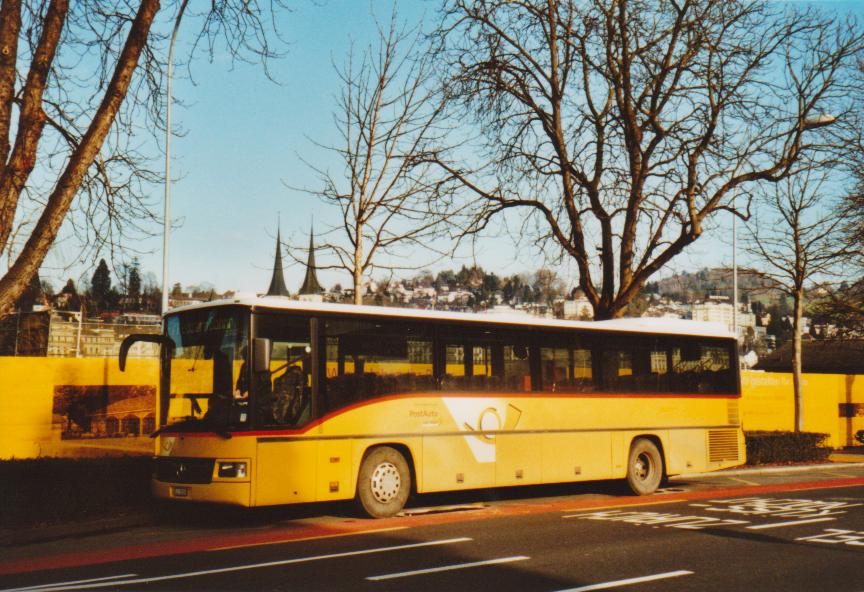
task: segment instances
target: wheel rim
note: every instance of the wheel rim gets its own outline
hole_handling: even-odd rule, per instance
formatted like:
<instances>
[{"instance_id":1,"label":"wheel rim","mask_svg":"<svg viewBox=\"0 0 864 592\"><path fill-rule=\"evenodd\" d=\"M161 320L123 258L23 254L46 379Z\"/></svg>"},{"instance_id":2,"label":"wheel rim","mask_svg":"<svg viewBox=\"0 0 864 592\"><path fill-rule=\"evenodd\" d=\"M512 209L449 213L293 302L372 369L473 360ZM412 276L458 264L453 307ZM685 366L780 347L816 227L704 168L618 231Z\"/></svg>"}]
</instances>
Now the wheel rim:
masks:
<instances>
[{"instance_id":1,"label":"wheel rim","mask_svg":"<svg viewBox=\"0 0 864 592\"><path fill-rule=\"evenodd\" d=\"M647 481L650 477L652 473L653 465L651 457L645 452L639 454L635 460L634 467L634 474L637 480L641 482Z\"/></svg>"},{"instance_id":2,"label":"wheel rim","mask_svg":"<svg viewBox=\"0 0 864 592\"><path fill-rule=\"evenodd\" d=\"M376 466L371 476L371 490L374 497L379 503L387 503L396 498L400 491L401 487L401 477L396 466L389 462L385 462Z\"/></svg>"}]
</instances>

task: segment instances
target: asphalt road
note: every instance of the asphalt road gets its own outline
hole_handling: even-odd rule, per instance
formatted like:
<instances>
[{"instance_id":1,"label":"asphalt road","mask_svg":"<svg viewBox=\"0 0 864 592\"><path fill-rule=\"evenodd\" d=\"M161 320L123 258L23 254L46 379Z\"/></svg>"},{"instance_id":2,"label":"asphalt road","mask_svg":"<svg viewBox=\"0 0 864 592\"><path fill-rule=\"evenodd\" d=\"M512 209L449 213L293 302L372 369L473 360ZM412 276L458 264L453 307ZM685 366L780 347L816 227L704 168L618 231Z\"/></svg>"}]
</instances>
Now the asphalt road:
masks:
<instances>
[{"instance_id":1,"label":"asphalt road","mask_svg":"<svg viewBox=\"0 0 864 592\"><path fill-rule=\"evenodd\" d=\"M430 511L415 507L411 516L386 520L361 520L342 514L343 507L316 507L230 515L217 508L148 528L0 550L0 590L19 589L44 592L60 590L423 590L505 590L554 592L566 590L783 590L864 591L864 466L789 473L738 473L673 481L663 493L644 498L618 496L614 484L478 492L421 499L436 504ZM442 505L457 506L441 512Z\"/></svg>"}]
</instances>

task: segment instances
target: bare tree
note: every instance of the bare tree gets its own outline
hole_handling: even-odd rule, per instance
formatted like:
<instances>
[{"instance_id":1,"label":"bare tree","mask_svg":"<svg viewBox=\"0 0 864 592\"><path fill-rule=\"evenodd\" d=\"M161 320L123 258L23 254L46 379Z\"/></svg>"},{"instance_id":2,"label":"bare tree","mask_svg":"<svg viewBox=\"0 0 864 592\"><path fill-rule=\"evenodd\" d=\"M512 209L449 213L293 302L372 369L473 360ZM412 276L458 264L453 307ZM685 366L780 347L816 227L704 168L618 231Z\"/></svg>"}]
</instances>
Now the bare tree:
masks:
<instances>
[{"instance_id":1,"label":"bare tree","mask_svg":"<svg viewBox=\"0 0 864 592\"><path fill-rule=\"evenodd\" d=\"M580 284L598 319L620 316L650 277L701 236L717 211L732 210L746 220L750 199L731 200L758 183L776 183L808 166L837 159L857 134L864 84L849 74L864 46L861 28L815 9L802 11L758 0L450 0L439 27L437 56L446 66L445 84L452 107L472 115L482 134L481 156L473 166L465 165L465 153L428 152L420 161L436 163L473 198L445 205L472 215L464 233L479 233L503 213L516 210L524 215L523 235L576 261Z\"/></svg>"},{"instance_id":2,"label":"bare tree","mask_svg":"<svg viewBox=\"0 0 864 592\"><path fill-rule=\"evenodd\" d=\"M412 157L430 149L441 139L441 104L430 90L430 57L418 51L419 35L399 23L395 10L386 29L379 24L377 44L366 48L357 60L353 47L344 66L337 68L342 87L334 120L341 138L339 146L322 146L336 155L342 170L334 174L308 163L320 176L321 190L309 191L324 203L338 210L341 222L323 234L326 242L318 247L332 254L335 262L331 267L345 270L352 275L355 304L362 304L362 282L376 269L419 269L430 262L403 257L404 264L381 262L381 255L395 256L411 245L434 251L429 244L437 235L440 220L429 215L426 197L434 191L441 175L428 164L412 166Z\"/></svg>"},{"instance_id":3,"label":"bare tree","mask_svg":"<svg viewBox=\"0 0 864 592\"><path fill-rule=\"evenodd\" d=\"M793 383L795 406L795 431L803 431L801 380L802 368L802 321L806 289L816 287L817 282L826 283L839 272L855 251L847 244L838 245L837 237L844 222L844 214L827 183L830 172L808 172L785 180L761 194L753 217L748 224L744 249L757 259L765 277L771 280L774 286L793 298Z\"/></svg>"},{"instance_id":4,"label":"bare tree","mask_svg":"<svg viewBox=\"0 0 864 592\"><path fill-rule=\"evenodd\" d=\"M841 232L837 234L836 238L841 248L849 248L852 255L844 274L844 279L839 286L832 287L814 307L814 311L824 323L833 325L833 335L840 338L854 337L859 339L864 333L864 141L853 150L849 161L853 175L853 182L840 207L844 214L845 222ZM858 67L858 75L864 80L864 60L860 60Z\"/></svg>"},{"instance_id":5,"label":"bare tree","mask_svg":"<svg viewBox=\"0 0 864 592\"><path fill-rule=\"evenodd\" d=\"M6 309L19 297L39 268L65 222L94 258L104 247L114 248L130 233L146 232L146 223L155 219L148 197L150 184L161 179L144 148L149 134L161 127L164 37L154 26L160 0L89 0L78 2L63 0L0 0L0 257L12 261L0 281L0 310ZM273 0L263 10L256 1L215 0L189 18L200 25L194 46L210 52L223 45L236 59L272 58L273 54L267 41L272 22L268 14L283 1ZM167 2L167 12L173 13L178 1Z\"/></svg>"}]
</instances>

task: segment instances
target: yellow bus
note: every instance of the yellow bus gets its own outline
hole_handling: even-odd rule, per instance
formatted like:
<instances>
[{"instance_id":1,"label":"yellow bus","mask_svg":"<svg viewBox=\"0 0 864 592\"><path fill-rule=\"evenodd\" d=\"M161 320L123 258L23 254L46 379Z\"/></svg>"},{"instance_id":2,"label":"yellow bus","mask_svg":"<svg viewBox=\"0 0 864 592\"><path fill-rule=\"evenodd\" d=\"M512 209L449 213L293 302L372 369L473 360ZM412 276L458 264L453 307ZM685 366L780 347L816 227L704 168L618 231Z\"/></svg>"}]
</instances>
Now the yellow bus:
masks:
<instances>
[{"instance_id":1,"label":"yellow bus","mask_svg":"<svg viewBox=\"0 0 864 592\"><path fill-rule=\"evenodd\" d=\"M368 516L383 517L398 514L412 493L622 478L637 495L653 494L665 476L730 467L744 462L743 436L739 416L740 381L736 341L725 329L705 323L651 319L575 322L514 315L473 314L290 301L276 296L222 301L179 308L165 316L163 335L131 335L120 350L121 369L130 346L138 339L161 343L161 379L152 488L158 498L255 506L354 499Z\"/></svg>"}]
</instances>

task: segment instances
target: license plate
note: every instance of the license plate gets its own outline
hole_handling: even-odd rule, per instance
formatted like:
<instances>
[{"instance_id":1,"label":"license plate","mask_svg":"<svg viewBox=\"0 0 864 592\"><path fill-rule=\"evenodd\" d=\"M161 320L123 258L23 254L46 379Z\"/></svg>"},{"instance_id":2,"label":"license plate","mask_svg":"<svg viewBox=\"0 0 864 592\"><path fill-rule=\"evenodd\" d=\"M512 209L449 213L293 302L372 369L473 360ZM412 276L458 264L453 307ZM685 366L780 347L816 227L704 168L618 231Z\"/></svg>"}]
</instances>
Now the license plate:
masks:
<instances>
[{"instance_id":1,"label":"license plate","mask_svg":"<svg viewBox=\"0 0 864 592\"><path fill-rule=\"evenodd\" d=\"M185 487L174 487L173 490L174 497L187 497L189 492L189 488Z\"/></svg>"}]
</instances>

